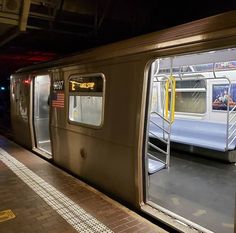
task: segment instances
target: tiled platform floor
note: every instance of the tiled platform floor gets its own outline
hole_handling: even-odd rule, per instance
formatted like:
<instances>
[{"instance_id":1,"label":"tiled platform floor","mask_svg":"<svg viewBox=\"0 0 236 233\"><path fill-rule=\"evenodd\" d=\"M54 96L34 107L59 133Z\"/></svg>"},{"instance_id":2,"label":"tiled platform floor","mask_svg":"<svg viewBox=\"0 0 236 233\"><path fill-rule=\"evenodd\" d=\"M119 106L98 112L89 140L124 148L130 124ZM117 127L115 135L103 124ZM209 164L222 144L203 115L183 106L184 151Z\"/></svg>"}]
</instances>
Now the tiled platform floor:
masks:
<instances>
[{"instance_id":1,"label":"tiled platform floor","mask_svg":"<svg viewBox=\"0 0 236 233\"><path fill-rule=\"evenodd\" d=\"M28 168L50 185L72 200L71 201L78 205L91 216L98 221L104 226L106 226L107 232L127 232L148 233L165 232L165 231L116 202L77 179L73 177L32 153L0 136L0 147ZM69 233L78 232L106 232L104 231L95 231L94 228L82 230L77 230L70 225L67 221L40 196L21 179L4 163L0 159L0 211L10 209L14 212L17 218L0 223L0 233Z\"/></svg>"}]
</instances>

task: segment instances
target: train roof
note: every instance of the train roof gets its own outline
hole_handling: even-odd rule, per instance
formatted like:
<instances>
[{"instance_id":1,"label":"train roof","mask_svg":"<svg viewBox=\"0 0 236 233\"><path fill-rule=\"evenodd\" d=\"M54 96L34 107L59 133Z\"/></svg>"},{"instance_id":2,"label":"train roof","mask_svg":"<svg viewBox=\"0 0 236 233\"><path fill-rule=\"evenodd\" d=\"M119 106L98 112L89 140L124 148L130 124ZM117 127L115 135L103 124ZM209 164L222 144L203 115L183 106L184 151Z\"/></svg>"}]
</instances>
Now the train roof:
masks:
<instances>
[{"instance_id":1,"label":"train roof","mask_svg":"<svg viewBox=\"0 0 236 233\"><path fill-rule=\"evenodd\" d=\"M95 61L109 59L116 57L140 53L156 50L164 49L176 46L184 45L192 43L206 42L207 41L229 37L236 36L236 10L228 12L195 21L170 28L125 40L76 53L54 60L48 62L40 63L19 69L15 73L20 73L49 68L84 63L91 61Z\"/></svg>"}]
</instances>

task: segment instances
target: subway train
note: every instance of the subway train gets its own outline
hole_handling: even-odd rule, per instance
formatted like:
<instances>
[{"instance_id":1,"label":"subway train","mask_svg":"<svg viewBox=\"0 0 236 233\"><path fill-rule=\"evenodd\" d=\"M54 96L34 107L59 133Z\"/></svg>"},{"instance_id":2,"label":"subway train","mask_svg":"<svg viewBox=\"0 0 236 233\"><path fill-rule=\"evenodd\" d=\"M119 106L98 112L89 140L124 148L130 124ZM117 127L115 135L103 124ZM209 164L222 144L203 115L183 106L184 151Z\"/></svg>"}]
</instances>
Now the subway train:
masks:
<instances>
[{"instance_id":1,"label":"subway train","mask_svg":"<svg viewBox=\"0 0 236 233\"><path fill-rule=\"evenodd\" d=\"M14 141L30 149L114 197L119 199L183 232L232 232L235 188L235 170L232 166L236 161L236 15L236 10L123 41L103 46L52 61L21 68L11 76L11 117ZM221 193L213 190L225 175L228 175L220 188L228 191L215 201L214 195ZM209 209L203 211L205 218L201 218L200 196L203 202L209 197ZM179 150L185 150L185 158L172 156L174 147ZM222 212L220 206L221 200L228 210ZM204 196L204 187L210 191ZM181 190L185 193L175 197ZM183 202L188 207L185 211ZM187 213L193 208L192 214ZM222 216L225 222L221 224ZM168 190L172 186L174 190ZM198 197L193 196L198 193Z\"/></svg>"}]
</instances>

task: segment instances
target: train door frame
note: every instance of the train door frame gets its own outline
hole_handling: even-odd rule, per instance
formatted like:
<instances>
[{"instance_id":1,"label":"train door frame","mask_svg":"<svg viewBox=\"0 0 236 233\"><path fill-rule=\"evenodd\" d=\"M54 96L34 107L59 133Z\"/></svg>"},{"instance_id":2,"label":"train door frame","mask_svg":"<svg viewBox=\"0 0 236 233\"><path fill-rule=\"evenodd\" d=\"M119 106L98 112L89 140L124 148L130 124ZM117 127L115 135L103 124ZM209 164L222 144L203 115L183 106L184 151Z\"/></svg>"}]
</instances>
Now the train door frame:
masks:
<instances>
[{"instance_id":1,"label":"train door frame","mask_svg":"<svg viewBox=\"0 0 236 233\"><path fill-rule=\"evenodd\" d=\"M146 67L147 71L147 75L143 77L147 80L146 96L144 120L145 124L144 127L143 149L142 156L144 164L144 168L145 170L143 176L144 177L143 190L144 199L143 200L146 205L144 205L140 208L145 212L150 213L155 217L160 220L162 220L166 223L172 226L176 226L177 229L181 229L184 225L187 228L191 227L198 230L202 232L212 232L212 231L198 224L176 214L170 210L163 207L151 201L148 196L149 182L147 150L147 138L149 134L149 121L151 110L152 93L153 91L152 84L153 80L152 76L151 67L154 61L153 59ZM232 82L229 78L222 76L216 76L215 71L213 66L213 73L212 77L208 78L204 78L205 81L210 80L215 81L222 80L228 85L228 94L230 91ZM228 130L229 112L229 101L227 107L227 128ZM212 99L212 96L209 95L209 91L207 91L208 98ZM226 148L228 148L227 140L226 142ZM159 59L161 57L156 57L155 60ZM193 52L188 54L194 54ZM226 134L228 138L228 133L226 133ZM212 82L211 85L212 87Z\"/></svg>"},{"instance_id":2,"label":"train door frame","mask_svg":"<svg viewBox=\"0 0 236 233\"><path fill-rule=\"evenodd\" d=\"M50 72L42 72L44 73L40 73L34 74L31 78L32 85L31 88L31 94L30 113L30 120L29 118L31 131L32 145L32 150L46 159L52 159L52 145L50 125L52 113L51 115L51 100L50 100L52 84L52 76ZM37 135L35 123L35 81L38 76L48 76L49 80L49 89L48 106L48 129L49 141L50 145L51 153L50 152L39 147L38 148L37 141Z\"/></svg>"},{"instance_id":3,"label":"train door frame","mask_svg":"<svg viewBox=\"0 0 236 233\"><path fill-rule=\"evenodd\" d=\"M146 67L149 69L148 76L147 81L148 79L146 95L145 120L145 131L144 150L146 167L147 171L151 174L159 171L162 169L169 169L170 159L170 140L171 126L174 120L175 102L175 88L176 82L174 77L172 74L172 69L171 67L170 75L168 76L163 75L164 79L159 80L159 75L156 75L153 69L153 65L158 58L157 58ZM159 104L163 106L161 106L161 114L158 110L156 111L152 111L153 85L155 82L159 84L155 88L164 89L163 94L163 102L159 100ZM161 153L165 155L165 161L157 158L153 155L146 148L150 147ZM148 141L148 136L151 133L160 143L165 144L165 149L154 144ZM158 136L150 132L150 124L158 128L163 131L163 136ZM148 156L156 161L158 165L153 164L154 167L158 167L150 170L155 170L156 171L150 172L149 165ZM161 122L153 122L150 118L150 114L155 114L155 116L159 117ZM172 67L172 61L170 66ZM159 62L158 65L159 68Z\"/></svg>"},{"instance_id":4,"label":"train door frame","mask_svg":"<svg viewBox=\"0 0 236 233\"><path fill-rule=\"evenodd\" d=\"M206 228L205 228L200 225L185 218L177 214L176 214L170 210L165 208L149 199L148 189L149 187L149 177L148 166L147 145L148 129L150 110L149 112L150 106L151 94L152 90L151 89L151 85L148 85L147 97L146 104L147 104L145 114L145 129L143 146L144 166L145 171L144 172L144 179L145 179L144 183L145 187L143 187L144 199L144 203L146 204L140 208L145 212L149 214L151 213L153 216L159 220L163 221L165 224L169 224L170 226L182 231L192 232L190 229L193 228L195 233L197 229L198 230L204 233L214 233ZM151 83L151 79L152 78L148 77L148 82ZM165 170L165 167L161 168Z\"/></svg>"},{"instance_id":5,"label":"train door frame","mask_svg":"<svg viewBox=\"0 0 236 233\"><path fill-rule=\"evenodd\" d=\"M162 57L156 57L148 62L145 67L145 71L144 80L146 80L146 87L144 91L144 99L145 97L144 106L144 125L143 131L142 150L142 157L143 167L142 174L143 172L142 193L142 202L141 206L141 210L149 215L150 215L168 225L172 228L173 227L183 232L191 232L189 226L196 225L190 221L191 224L186 224L185 219L178 215L150 201L148 197L149 178L148 169L147 143L149 118L150 111L151 105L152 91L153 93L152 86L152 80L151 67L154 61ZM202 232L207 232L206 230Z\"/></svg>"},{"instance_id":6,"label":"train door frame","mask_svg":"<svg viewBox=\"0 0 236 233\"><path fill-rule=\"evenodd\" d=\"M144 77L147 81L147 86L145 96L146 100L145 102L144 125L143 142L142 157L144 165L143 184L145 187L143 185L143 200L145 204L141 206L142 211L152 215L155 219L156 218L166 224L179 230L182 232L196 232L196 230L206 233L213 233L213 232L205 228L200 225L189 220L153 202L148 198L149 176L150 176L148 171L149 169L147 151L148 143L147 145L148 140L149 130L149 123L151 111L152 88L152 80L153 82L152 76L151 67L154 61L163 57L156 57L156 58L147 63L146 70L147 68L146 76ZM163 169L169 169L169 166L167 165L158 170L157 172ZM169 120L172 121L172 113L169 113ZM172 69L171 67L170 76L172 76ZM190 230L193 228L193 231ZM172 61L171 64L172 67ZM171 127L170 130L171 133Z\"/></svg>"}]
</instances>

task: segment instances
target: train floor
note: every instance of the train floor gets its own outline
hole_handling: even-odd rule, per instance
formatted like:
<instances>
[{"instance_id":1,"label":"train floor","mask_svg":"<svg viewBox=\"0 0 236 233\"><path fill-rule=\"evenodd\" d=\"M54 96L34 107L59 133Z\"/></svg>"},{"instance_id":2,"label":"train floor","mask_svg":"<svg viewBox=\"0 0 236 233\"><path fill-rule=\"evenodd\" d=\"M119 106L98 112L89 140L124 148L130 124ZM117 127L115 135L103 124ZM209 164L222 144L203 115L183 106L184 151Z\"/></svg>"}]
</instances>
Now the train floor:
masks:
<instances>
[{"instance_id":1,"label":"train floor","mask_svg":"<svg viewBox=\"0 0 236 233\"><path fill-rule=\"evenodd\" d=\"M67 233L78 232L82 233L93 232L101 233L112 232L135 232L146 233L167 232L156 225L113 200L69 174L54 166L50 163L27 150L1 136L0 137L0 232L5 233Z\"/></svg>"},{"instance_id":2,"label":"train floor","mask_svg":"<svg viewBox=\"0 0 236 233\"><path fill-rule=\"evenodd\" d=\"M46 152L47 153L51 154L51 144L49 140L48 141L40 142L38 144L38 148Z\"/></svg>"},{"instance_id":3,"label":"train floor","mask_svg":"<svg viewBox=\"0 0 236 233\"><path fill-rule=\"evenodd\" d=\"M219 233L234 233L234 227L235 196L236 188L236 168L235 164L225 163L208 159L195 155L173 151L171 155L171 165L169 169L164 169L151 175L149 181L149 200L154 203L177 214L214 232Z\"/></svg>"}]
</instances>

